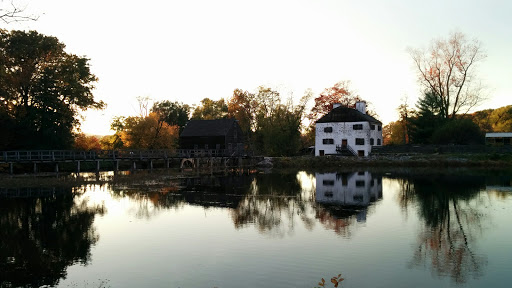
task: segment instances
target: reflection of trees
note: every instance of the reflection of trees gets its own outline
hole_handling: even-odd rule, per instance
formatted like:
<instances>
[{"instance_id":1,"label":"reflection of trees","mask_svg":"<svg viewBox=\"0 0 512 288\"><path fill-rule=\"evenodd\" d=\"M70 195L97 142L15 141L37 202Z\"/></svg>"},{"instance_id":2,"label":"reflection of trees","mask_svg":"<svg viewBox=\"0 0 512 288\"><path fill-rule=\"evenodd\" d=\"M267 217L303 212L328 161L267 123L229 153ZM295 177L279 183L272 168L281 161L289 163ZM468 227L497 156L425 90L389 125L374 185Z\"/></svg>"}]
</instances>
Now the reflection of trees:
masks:
<instances>
[{"instance_id":1,"label":"reflection of trees","mask_svg":"<svg viewBox=\"0 0 512 288\"><path fill-rule=\"evenodd\" d=\"M433 270L440 275L450 275L458 283L466 282L467 276L478 277L482 274L482 270L486 263L485 257L476 254L471 249L472 245L482 233L482 219L484 214L480 208L481 204L476 197L481 189L485 188L485 178L473 176L459 176L431 175L422 177L414 177L407 180L401 180L401 192L399 196L399 202L405 209L410 204L417 204L420 217L424 220L425 226L418 236L418 247L414 255L412 265L431 263Z\"/></svg>"},{"instance_id":2,"label":"reflection of trees","mask_svg":"<svg viewBox=\"0 0 512 288\"><path fill-rule=\"evenodd\" d=\"M45 197L13 198L0 198L0 280L0 286L5 287L17 286L32 287L38 287L44 285L56 285L60 278L66 276L66 268L75 263L87 264L90 259L90 247L100 239L92 225L95 215L105 213L103 206L90 207L87 200L81 197L70 188L56 189L51 195Z\"/></svg>"},{"instance_id":3,"label":"reflection of trees","mask_svg":"<svg viewBox=\"0 0 512 288\"><path fill-rule=\"evenodd\" d=\"M261 233L269 233L278 236L282 236L293 231L295 223L295 215L298 215L307 228L312 228L314 221L309 216L312 209L311 200L305 194L301 193L302 188L297 177L297 173L284 173L282 174L259 174L255 176L246 194L232 213L232 218L236 228L242 228L249 224L254 224Z\"/></svg>"}]
</instances>

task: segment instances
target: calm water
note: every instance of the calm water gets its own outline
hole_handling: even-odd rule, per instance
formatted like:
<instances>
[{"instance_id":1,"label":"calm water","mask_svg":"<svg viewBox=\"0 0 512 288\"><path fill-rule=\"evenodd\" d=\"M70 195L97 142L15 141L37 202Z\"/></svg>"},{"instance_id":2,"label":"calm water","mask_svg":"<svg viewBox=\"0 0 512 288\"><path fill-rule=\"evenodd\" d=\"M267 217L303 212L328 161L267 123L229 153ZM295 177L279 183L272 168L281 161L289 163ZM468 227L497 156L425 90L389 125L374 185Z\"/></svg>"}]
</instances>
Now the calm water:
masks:
<instances>
[{"instance_id":1,"label":"calm water","mask_svg":"<svg viewBox=\"0 0 512 288\"><path fill-rule=\"evenodd\" d=\"M125 176L110 183L84 185L80 187L0 190L0 287L34 286L85 287L314 287L322 277L328 279L341 273L345 279L342 287L509 287L512 279L512 173L465 171L456 172L376 172L364 171L321 173L287 173L204 176L176 179L169 175Z\"/></svg>"}]
</instances>

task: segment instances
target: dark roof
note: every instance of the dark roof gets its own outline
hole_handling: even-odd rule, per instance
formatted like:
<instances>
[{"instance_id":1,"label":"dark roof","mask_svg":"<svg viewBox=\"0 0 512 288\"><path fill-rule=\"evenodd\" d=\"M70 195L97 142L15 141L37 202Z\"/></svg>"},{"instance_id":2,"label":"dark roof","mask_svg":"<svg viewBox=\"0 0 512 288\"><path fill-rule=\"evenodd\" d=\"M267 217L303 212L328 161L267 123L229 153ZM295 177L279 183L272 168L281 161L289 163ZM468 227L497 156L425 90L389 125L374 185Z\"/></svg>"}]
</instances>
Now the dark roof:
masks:
<instances>
[{"instance_id":1,"label":"dark roof","mask_svg":"<svg viewBox=\"0 0 512 288\"><path fill-rule=\"evenodd\" d=\"M186 125L181 133L180 137L185 137L208 136L223 136L227 135L229 131L233 126L233 123L237 120L233 119L218 119L214 120L190 120Z\"/></svg>"},{"instance_id":2,"label":"dark roof","mask_svg":"<svg viewBox=\"0 0 512 288\"><path fill-rule=\"evenodd\" d=\"M381 123L380 121L369 115L361 113L361 112L355 109L346 107L344 106L340 106L332 110L327 114L319 119L316 123L342 122L362 122Z\"/></svg>"}]
</instances>

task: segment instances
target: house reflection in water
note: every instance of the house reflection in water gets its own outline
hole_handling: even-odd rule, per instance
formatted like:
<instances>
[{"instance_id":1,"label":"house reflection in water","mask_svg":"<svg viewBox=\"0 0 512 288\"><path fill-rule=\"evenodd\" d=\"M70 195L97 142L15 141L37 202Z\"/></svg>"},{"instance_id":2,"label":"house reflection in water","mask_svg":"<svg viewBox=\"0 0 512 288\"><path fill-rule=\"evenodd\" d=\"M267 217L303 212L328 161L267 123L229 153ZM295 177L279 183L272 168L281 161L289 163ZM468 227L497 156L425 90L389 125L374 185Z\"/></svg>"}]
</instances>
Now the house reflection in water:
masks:
<instances>
[{"instance_id":1,"label":"house reflection in water","mask_svg":"<svg viewBox=\"0 0 512 288\"><path fill-rule=\"evenodd\" d=\"M342 173L316 173L316 202L334 209L337 217L349 217L355 214L358 222L366 222L367 208L372 203L382 198L382 177L374 175L370 172L366 171L364 172Z\"/></svg>"}]
</instances>

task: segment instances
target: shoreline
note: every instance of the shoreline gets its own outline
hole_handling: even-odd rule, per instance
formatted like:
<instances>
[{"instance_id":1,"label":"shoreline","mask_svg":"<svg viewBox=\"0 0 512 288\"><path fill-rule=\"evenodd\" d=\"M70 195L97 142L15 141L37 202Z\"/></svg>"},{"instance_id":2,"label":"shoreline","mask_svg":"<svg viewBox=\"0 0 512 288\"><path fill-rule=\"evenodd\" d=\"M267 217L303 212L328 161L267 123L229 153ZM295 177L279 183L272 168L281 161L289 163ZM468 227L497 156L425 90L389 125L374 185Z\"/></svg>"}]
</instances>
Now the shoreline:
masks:
<instances>
[{"instance_id":1,"label":"shoreline","mask_svg":"<svg viewBox=\"0 0 512 288\"><path fill-rule=\"evenodd\" d=\"M352 167L388 167L405 168L410 167L439 168L456 167L493 168L505 168L512 167L512 154L507 153L505 154L403 154L381 155L375 155L367 157L339 156L332 155L319 157L311 156L281 157L267 157L272 164L272 168L340 168L349 166Z\"/></svg>"}]
</instances>

